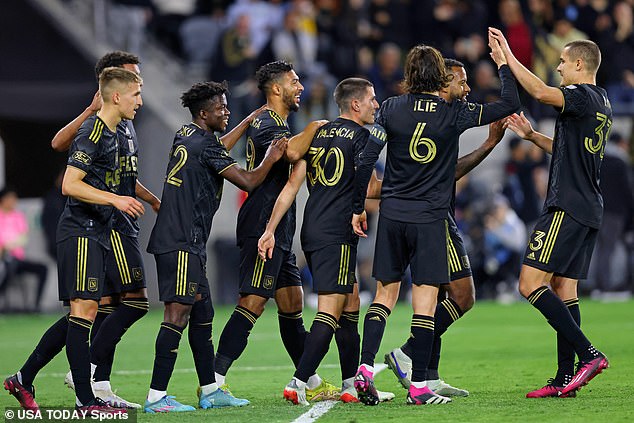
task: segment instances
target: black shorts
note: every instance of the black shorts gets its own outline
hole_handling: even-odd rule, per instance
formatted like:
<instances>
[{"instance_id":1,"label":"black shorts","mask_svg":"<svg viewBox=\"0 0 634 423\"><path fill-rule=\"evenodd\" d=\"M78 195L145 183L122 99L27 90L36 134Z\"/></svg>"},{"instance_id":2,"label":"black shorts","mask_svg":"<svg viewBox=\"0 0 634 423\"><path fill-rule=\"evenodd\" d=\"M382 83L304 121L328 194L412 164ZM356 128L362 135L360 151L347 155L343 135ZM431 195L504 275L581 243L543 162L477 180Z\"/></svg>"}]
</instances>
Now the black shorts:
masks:
<instances>
[{"instance_id":1,"label":"black shorts","mask_svg":"<svg viewBox=\"0 0 634 423\"><path fill-rule=\"evenodd\" d=\"M104 288L105 274L105 259L107 251L100 243L86 237L73 237L57 243L58 287L59 301L68 301L73 299L100 300Z\"/></svg>"},{"instance_id":2,"label":"black shorts","mask_svg":"<svg viewBox=\"0 0 634 423\"><path fill-rule=\"evenodd\" d=\"M528 266L561 276L573 279L586 279L591 258L599 230L583 225L561 210L550 210L541 215L535 225L525 252L523 263Z\"/></svg>"},{"instance_id":3,"label":"black shorts","mask_svg":"<svg viewBox=\"0 0 634 423\"><path fill-rule=\"evenodd\" d=\"M313 286L315 291L319 293L336 293L347 294L353 292L353 286L356 281L355 271L356 265L356 246L352 246L343 244L333 244L314 251L304 251L306 258L313 280Z\"/></svg>"},{"instance_id":4,"label":"black shorts","mask_svg":"<svg viewBox=\"0 0 634 423\"><path fill-rule=\"evenodd\" d=\"M106 256L106 283L103 292L103 296L107 296L124 292L135 291L146 287L144 266L140 248L137 238L123 235L116 231L112 230L110 238L111 242L111 249Z\"/></svg>"},{"instance_id":5,"label":"black shorts","mask_svg":"<svg viewBox=\"0 0 634 423\"><path fill-rule=\"evenodd\" d=\"M373 276L378 280L384 282L401 281L407 267L409 264L413 285L436 285L449 283L449 275L447 251L447 224L445 219L429 223L413 223L393 221L379 214L373 271Z\"/></svg>"},{"instance_id":6,"label":"black shorts","mask_svg":"<svg viewBox=\"0 0 634 423\"><path fill-rule=\"evenodd\" d=\"M206 274L206 264L203 257L183 251L174 251L166 253L154 255L157 268L159 292L159 300L165 303L172 302L189 305L193 305L196 296L199 292L203 298L209 295L209 286Z\"/></svg>"},{"instance_id":7,"label":"black shorts","mask_svg":"<svg viewBox=\"0 0 634 423\"><path fill-rule=\"evenodd\" d=\"M296 257L294 253L285 251L276 247L274 248L273 257L265 262L259 257L257 247L258 239L254 238L248 238L240 248L240 287L239 291L241 295L254 294L266 298L270 298L274 296L277 289L292 286L302 286L299 270L296 263Z\"/></svg>"},{"instance_id":8,"label":"black shorts","mask_svg":"<svg viewBox=\"0 0 634 423\"><path fill-rule=\"evenodd\" d=\"M451 215L448 220L448 226L447 247L448 261L450 276L450 282L472 276L469 260L465 246L456 224Z\"/></svg>"}]
</instances>

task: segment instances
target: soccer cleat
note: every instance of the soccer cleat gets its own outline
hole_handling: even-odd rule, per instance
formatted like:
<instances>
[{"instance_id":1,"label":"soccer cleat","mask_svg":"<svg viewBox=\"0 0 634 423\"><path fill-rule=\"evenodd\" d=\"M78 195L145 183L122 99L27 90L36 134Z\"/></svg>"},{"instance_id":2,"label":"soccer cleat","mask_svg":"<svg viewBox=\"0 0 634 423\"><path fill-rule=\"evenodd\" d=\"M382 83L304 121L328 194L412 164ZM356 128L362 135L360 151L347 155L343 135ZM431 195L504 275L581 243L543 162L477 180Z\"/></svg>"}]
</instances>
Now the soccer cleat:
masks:
<instances>
[{"instance_id":1,"label":"soccer cleat","mask_svg":"<svg viewBox=\"0 0 634 423\"><path fill-rule=\"evenodd\" d=\"M354 382L354 386L357 392L358 398L360 401L366 405L377 405L379 402L379 396L374 384L373 376L362 364L359 368L355 376Z\"/></svg>"},{"instance_id":2,"label":"soccer cleat","mask_svg":"<svg viewBox=\"0 0 634 423\"><path fill-rule=\"evenodd\" d=\"M284 389L283 395L286 400L296 405L310 405L308 401L305 387L299 387L295 378L293 378L286 386Z\"/></svg>"},{"instance_id":3,"label":"soccer cleat","mask_svg":"<svg viewBox=\"0 0 634 423\"><path fill-rule=\"evenodd\" d=\"M65 376L64 380L64 384L67 385L68 388L74 391L75 391L75 387L74 382L72 377L72 373L73 372L69 371L68 372Z\"/></svg>"},{"instance_id":4,"label":"soccer cleat","mask_svg":"<svg viewBox=\"0 0 634 423\"><path fill-rule=\"evenodd\" d=\"M92 416L99 415L112 417L116 416L118 417L127 414L127 410L120 408L114 408L109 405L100 398L96 397L91 402L83 406L76 406L76 410L80 411L86 415Z\"/></svg>"},{"instance_id":5,"label":"soccer cleat","mask_svg":"<svg viewBox=\"0 0 634 423\"><path fill-rule=\"evenodd\" d=\"M576 397L576 391L572 391L566 394L562 394L563 389L564 391L564 386L557 386L555 381L556 380L552 378L547 380L547 384L543 387L539 389L530 392L526 394L526 398L535 398L558 397L562 398L569 397Z\"/></svg>"},{"instance_id":6,"label":"soccer cleat","mask_svg":"<svg viewBox=\"0 0 634 423\"><path fill-rule=\"evenodd\" d=\"M250 404L249 400L236 398L228 390L218 389L212 393L207 395L202 395L202 390L199 386L197 389L197 395L199 399L199 405L202 409L245 406Z\"/></svg>"},{"instance_id":7,"label":"soccer cleat","mask_svg":"<svg viewBox=\"0 0 634 423\"><path fill-rule=\"evenodd\" d=\"M384 361L393 372L402 386L406 389L408 389L411 383L412 367L412 361L400 348L396 348L384 356L386 357Z\"/></svg>"},{"instance_id":8,"label":"soccer cleat","mask_svg":"<svg viewBox=\"0 0 634 423\"><path fill-rule=\"evenodd\" d=\"M415 405L438 404L444 404L452 402L450 398L439 395L434 393L430 388L426 386L422 388L417 388L410 384L406 401L410 405Z\"/></svg>"},{"instance_id":9,"label":"soccer cleat","mask_svg":"<svg viewBox=\"0 0 634 423\"><path fill-rule=\"evenodd\" d=\"M182 404L175 400L175 396L169 396L167 395L157 401L152 403L146 400L144 407L144 412L149 413L181 412L195 411L195 408L191 406Z\"/></svg>"},{"instance_id":10,"label":"soccer cleat","mask_svg":"<svg viewBox=\"0 0 634 423\"><path fill-rule=\"evenodd\" d=\"M340 400L345 403L358 403L359 401L357 393L354 387L352 386L345 389L341 393ZM390 392L385 392L377 390L378 396L379 398L379 402L384 402L389 401L395 398L394 393Z\"/></svg>"},{"instance_id":11,"label":"soccer cleat","mask_svg":"<svg viewBox=\"0 0 634 423\"><path fill-rule=\"evenodd\" d=\"M437 379L435 380L430 380L426 381L426 384L435 394L448 397L454 397L458 396L463 397L467 397L470 393L466 390L454 387L448 384L442 379Z\"/></svg>"},{"instance_id":12,"label":"soccer cleat","mask_svg":"<svg viewBox=\"0 0 634 423\"><path fill-rule=\"evenodd\" d=\"M140 404L135 403L125 400L117 395L110 389L96 389L92 388L95 396L101 398L105 403L114 408L127 409L138 409L142 408Z\"/></svg>"},{"instance_id":13,"label":"soccer cleat","mask_svg":"<svg viewBox=\"0 0 634 423\"><path fill-rule=\"evenodd\" d=\"M606 357L602 353L599 356L588 362L580 362L577 366L577 370L570 383L561 391L561 395L569 395L572 391L576 391L585 385L604 370L609 367L609 363Z\"/></svg>"},{"instance_id":14,"label":"soccer cleat","mask_svg":"<svg viewBox=\"0 0 634 423\"><path fill-rule=\"evenodd\" d=\"M314 402L330 400L339 400L341 393L341 389L334 385L322 379L321 383L313 389L306 388L306 397L308 401Z\"/></svg>"},{"instance_id":15,"label":"soccer cleat","mask_svg":"<svg viewBox=\"0 0 634 423\"><path fill-rule=\"evenodd\" d=\"M22 407L26 410L30 410L35 411L39 410L39 407L35 400L35 387L32 385L30 390L28 389L20 383L16 374L4 379L4 388L12 395L16 398Z\"/></svg>"}]
</instances>

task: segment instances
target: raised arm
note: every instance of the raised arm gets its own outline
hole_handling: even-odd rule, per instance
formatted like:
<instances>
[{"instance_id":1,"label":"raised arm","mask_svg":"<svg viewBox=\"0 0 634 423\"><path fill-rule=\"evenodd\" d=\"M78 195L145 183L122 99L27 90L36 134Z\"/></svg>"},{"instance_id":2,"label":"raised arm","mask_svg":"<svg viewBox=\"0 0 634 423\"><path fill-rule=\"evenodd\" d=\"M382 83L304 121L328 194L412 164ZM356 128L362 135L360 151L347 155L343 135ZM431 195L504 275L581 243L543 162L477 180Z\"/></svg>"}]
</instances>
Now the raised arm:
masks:
<instances>
[{"instance_id":1,"label":"raised arm","mask_svg":"<svg viewBox=\"0 0 634 423\"><path fill-rule=\"evenodd\" d=\"M253 119L266 109L266 104L257 109L252 112L244 119L230 131L221 137L219 138L225 146L228 151L229 151L234 147L237 142L242 136L249 126Z\"/></svg>"},{"instance_id":2,"label":"raised arm","mask_svg":"<svg viewBox=\"0 0 634 423\"><path fill-rule=\"evenodd\" d=\"M456 166L455 179L458 180L480 164L490 153L501 140L504 136L505 128L504 124L507 118L494 122L489 125L489 133L487 138L482 145L472 152L458 159Z\"/></svg>"},{"instance_id":3,"label":"raised arm","mask_svg":"<svg viewBox=\"0 0 634 423\"><path fill-rule=\"evenodd\" d=\"M289 162L293 163L304 157L310 146L317 130L329 121L325 120L318 120L309 123L304 129L303 131L295 135L289 139L285 157Z\"/></svg>"},{"instance_id":4,"label":"raised arm","mask_svg":"<svg viewBox=\"0 0 634 423\"><path fill-rule=\"evenodd\" d=\"M506 126L513 131L519 136L524 139L532 142L546 152L552 155L553 139L545 135L534 130L522 111L520 115L514 114L510 116L507 121Z\"/></svg>"},{"instance_id":5,"label":"raised arm","mask_svg":"<svg viewBox=\"0 0 634 423\"><path fill-rule=\"evenodd\" d=\"M305 160L299 160L294 166L291 174L287 182L277 198L271 215L264 232L258 242L258 255L265 261L272 256L275 244L275 239L274 234L279 223L292 204L305 178L307 165Z\"/></svg>"},{"instance_id":6,"label":"raised arm","mask_svg":"<svg viewBox=\"0 0 634 423\"><path fill-rule=\"evenodd\" d=\"M137 218L144 213L144 206L137 200L128 196L120 196L110 192L100 190L82 181L87 174L82 170L72 166L67 166L62 183L62 191L63 195L70 196L84 202L94 204L113 206L119 210L135 218Z\"/></svg>"},{"instance_id":7,"label":"raised arm","mask_svg":"<svg viewBox=\"0 0 634 423\"><path fill-rule=\"evenodd\" d=\"M57 132L51 142L51 147L56 151L60 152L68 150L74 138L82 124L87 118L101 109L102 101L99 90L95 94L91 103L83 112Z\"/></svg>"},{"instance_id":8,"label":"raised arm","mask_svg":"<svg viewBox=\"0 0 634 423\"><path fill-rule=\"evenodd\" d=\"M220 172L221 176L229 181L244 191L250 192L262 183L272 167L283 155L287 145L287 138L281 138L272 142L267 150L265 157L258 167L250 171L241 168L238 164L234 164L226 168Z\"/></svg>"},{"instance_id":9,"label":"raised arm","mask_svg":"<svg viewBox=\"0 0 634 423\"><path fill-rule=\"evenodd\" d=\"M158 213L161 203L160 199L155 195L148 189L137 180L135 188L135 193L138 198L140 198L151 206L154 212Z\"/></svg>"},{"instance_id":10,"label":"raised arm","mask_svg":"<svg viewBox=\"0 0 634 423\"><path fill-rule=\"evenodd\" d=\"M523 65L518 60L511 51L507 41L502 32L498 29L489 27L489 44L496 43L499 45L511 70L520 84L529 94L540 102L560 108L564 106L564 99L563 94L559 88L551 87L546 84Z\"/></svg>"}]
</instances>

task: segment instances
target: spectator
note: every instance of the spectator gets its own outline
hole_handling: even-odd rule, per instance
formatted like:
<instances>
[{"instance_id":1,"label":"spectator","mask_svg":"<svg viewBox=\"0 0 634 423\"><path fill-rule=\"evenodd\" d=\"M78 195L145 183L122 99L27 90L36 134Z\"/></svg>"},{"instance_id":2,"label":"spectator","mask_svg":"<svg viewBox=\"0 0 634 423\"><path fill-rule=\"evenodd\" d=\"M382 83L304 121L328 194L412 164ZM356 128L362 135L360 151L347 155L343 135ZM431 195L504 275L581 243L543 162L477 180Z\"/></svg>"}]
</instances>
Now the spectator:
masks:
<instances>
[{"instance_id":1,"label":"spectator","mask_svg":"<svg viewBox=\"0 0 634 423\"><path fill-rule=\"evenodd\" d=\"M601 291L610 291L623 288L626 282L621 275L627 274L626 270L622 267L622 271L618 272L618 281L614 282L615 276L612 272L614 260L614 253L617 245L621 244L627 227L633 223L634 209L634 188L632 180L632 171L628 155L628 140L619 133L613 132L605 148L605 155L602 163L600 185L603 197L604 205L603 220L598 235L595 258L595 274L596 288Z\"/></svg>"},{"instance_id":2,"label":"spectator","mask_svg":"<svg viewBox=\"0 0 634 423\"><path fill-rule=\"evenodd\" d=\"M499 98L500 84L497 73L489 60L482 60L477 65L474 72L474 79L473 88L469 95L469 101L476 103L484 103L497 101Z\"/></svg>"},{"instance_id":3,"label":"spectator","mask_svg":"<svg viewBox=\"0 0 634 423\"><path fill-rule=\"evenodd\" d=\"M64 173L63 170L56 179L53 187L45 194L41 220L42 226L46 240L47 246L47 252L52 259L57 260L57 253L56 232L59 219L64 209L66 201L66 197L62 193L61 187Z\"/></svg>"},{"instance_id":4,"label":"spectator","mask_svg":"<svg viewBox=\"0 0 634 423\"><path fill-rule=\"evenodd\" d=\"M402 94L401 84L404 75L401 60L402 53L398 45L391 43L384 43L379 50L376 63L369 71L368 78L374 86L377 100L380 102L390 97Z\"/></svg>"},{"instance_id":5,"label":"spectator","mask_svg":"<svg viewBox=\"0 0 634 423\"><path fill-rule=\"evenodd\" d=\"M4 277L0 282L0 292L4 292L15 276L26 274L34 274L38 280L38 284L35 303L33 305L33 311L39 310L40 301L43 293L48 271L46 265L26 259L24 247L27 243L29 230L27 221L25 215L20 211L16 209L18 197L13 189L7 188L3 188L0 192L0 256L5 268Z\"/></svg>"},{"instance_id":6,"label":"spectator","mask_svg":"<svg viewBox=\"0 0 634 423\"><path fill-rule=\"evenodd\" d=\"M271 47L275 60L283 60L292 63L297 73L302 77L307 77L315 67L317 55L318 40L314 31L308 26L301 26L301 11L299 7L292 6L285 15L283 28L276 32L273 36L271 42Z\"/></svg>"},{"instance_id":7,"label":"spectator","mask_svg":"<svg viewBox=\"0 0 634 423\"><path fill-rule=\"evenodd\" d=\"M228 25L235 26L237 21L243 18L244 15L248 16L250 24L249 29L250 33L251 45L253 52L256 57L261 53L270 41L272 32L277 28L281 28L283 23L284 13L279 0L272 0L268 1L258 0L237 0L234 4L229 7L227 11Z\"/></svg>"},{"instance_id":8,"label":"spectator","mask_svg":"<svg viewBox=\"0 0 634 423\"><path fill-rule=\"evenodd\" d=\"M522 254L526 245L526 228L524 224L510 207L506 198L500 195L495 195L492 206L484 217L484 271L489 277L490 282L496 284L502 282L510 286L514 284L519 273Z\"/></svg>"},{"instance_id":9,"label":"spectator","mask_svg":"<svg viewBox=\"0 0 634 423\"><path fill-rule=\"evenodd\" d=\"M144 46L147 24L152 20L154 5L151 0L111 0L108 10L108 29L107 33L113 48L119 50L128 51L140 56Z\"/></svg>"}]
</instances>

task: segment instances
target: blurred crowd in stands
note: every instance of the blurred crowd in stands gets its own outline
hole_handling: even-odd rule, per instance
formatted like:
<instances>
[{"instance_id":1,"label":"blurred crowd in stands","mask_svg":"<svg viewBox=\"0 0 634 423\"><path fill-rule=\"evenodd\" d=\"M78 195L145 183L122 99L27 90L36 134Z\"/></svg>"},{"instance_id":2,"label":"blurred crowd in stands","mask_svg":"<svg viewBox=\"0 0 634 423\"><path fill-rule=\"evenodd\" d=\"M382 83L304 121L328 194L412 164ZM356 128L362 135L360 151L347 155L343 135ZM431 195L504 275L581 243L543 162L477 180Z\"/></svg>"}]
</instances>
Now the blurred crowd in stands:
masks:
<instances>
[{"instance_id":1,"label":"blurred crowd in stands","mask_svg":"<svg viewBox=\"0 0 634 423\"><path fill-rule=\"evenodd\" d=\"M563 46L574 39L593 39L600 47L604 58L596 82L608 90L615 116L634 116L634 47L633 0L286 0L108 0L108 30L110 47L143 55L143 44L149 35L183 62L190 73L203 79L228 80L231 91L229 102L232 126L264 102L252 77L259 65L279 58L292 62L305 87L300 111L289 118L293 131L300 131L310 120L336 117L338 113L331 94L338 80L354 75L366 77L373 83L379 101L401 93L404 54L416 43L432 44L446 56L465 63L471 89L468 100L476 102L495 101L499 94L499 82L493 62L489 59L486 37L488 25L501 28L519 60L550 85L558 85L561 77L555 72ZM503 179L499 185L466 176L457 182L456 217L467 245L479 297L513 297L528 233L539 215L546 193L549 159L540 149L525 141L516 138L496 148L508 150ZM605 217L593 259L589 283L580 285L581 293L616 291L631 291L634 277L634 212L631 135L613 131L606 147L601 182L605 205ZM536 102L522 92L521 96L526 114L536 121L556 117L555 111ZM372 287L371 268L372 254L359 247L359 277L364 287Z\"/></svg>"}]
</instances>

